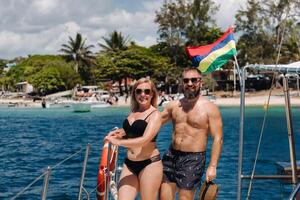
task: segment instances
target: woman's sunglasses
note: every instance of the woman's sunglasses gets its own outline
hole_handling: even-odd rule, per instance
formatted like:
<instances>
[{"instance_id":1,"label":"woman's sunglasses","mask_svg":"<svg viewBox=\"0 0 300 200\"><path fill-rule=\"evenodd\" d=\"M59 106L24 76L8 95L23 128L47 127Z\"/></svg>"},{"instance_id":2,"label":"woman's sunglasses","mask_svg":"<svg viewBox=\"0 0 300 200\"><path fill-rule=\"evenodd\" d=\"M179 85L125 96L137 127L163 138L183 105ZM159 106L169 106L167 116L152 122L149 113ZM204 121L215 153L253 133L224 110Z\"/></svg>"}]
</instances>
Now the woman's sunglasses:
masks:
<instances>
[{"instance_id":1,"label":"woman's sunglasses","mask_svg":"<svg viewBox=\"0 0 300 200\"><path fill-rule=\"evenodd\" d=\"M151 93L151 89L136 89L135 92L138 96L139 95L143 93L146 95L149 95Z\"/></svg>"},{"instance_id":2,"label":"woman's sunglasses","mask_svg":"<svg viewBox=\"0 0 300 200\"><path fill-rule=\"evenodd\" d=\"M194 84L196 84L199 80L200 82L201 78L183 78L183 82L186 84L190 83L188 82L190 81Z\"/></svg>"}]
</instances>

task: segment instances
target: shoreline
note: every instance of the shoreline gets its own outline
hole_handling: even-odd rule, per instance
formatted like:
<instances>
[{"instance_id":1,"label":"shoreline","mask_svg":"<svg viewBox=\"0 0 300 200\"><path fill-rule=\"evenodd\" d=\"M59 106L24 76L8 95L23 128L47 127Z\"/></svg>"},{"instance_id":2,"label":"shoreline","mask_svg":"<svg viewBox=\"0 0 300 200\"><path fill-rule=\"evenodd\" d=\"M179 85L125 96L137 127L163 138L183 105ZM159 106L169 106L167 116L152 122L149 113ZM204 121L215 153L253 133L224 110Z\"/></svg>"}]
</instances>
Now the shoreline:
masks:
<instances>
[{"instance_id":1,"label":"shoreline","mask_svg":"<svg viewBox=\"0 0 300 200\"><path fill-rule=\"evenodd\" d=\"M4 98L0 99L0 106L4 107L27 108L40 108L42 107L40 99L34 102L32 101L34 100L26 99L19 98L17 99L2 99ZM239 95L235 97L224 97L216 96L216 98L215 99L211 99L212 102L221 107L239 107L240 105L240 100ZM265 106L267 105L268 95L256 95L254 96L250 95L246 95L245 104L247 106ZM285 104L285 98L284 96L280 94L281 95L276 94L278 95L271 95L269 105L272 106L284 106ZM124 98L120 97L118 102L111 106L114 107L129 107L130 105L130 101L125 102ZM290 100L291 106L293 106L300 107L300 98L299 96L291 95Z\"/></svg>"},{"instance_id":2,"label":"shoreline","mask_svg":"<svg viewBox=\"0 0 300 200\"><path fill-rule=\"evenodd\" d=\"M246 97L245 100L245 105L248 106L267 106L268 98L268 96ZM217 98L214 102L216 105L221 106L235 106L239 107L240 105L240 98ZM270 98L269 105L272 106L284 106L285 104L285 100L284 96L271 96ZM291 106L295 106L299 107L300 105L300 97L292 97L291 96L290 101Z\"/></svg>"}]
</instances>

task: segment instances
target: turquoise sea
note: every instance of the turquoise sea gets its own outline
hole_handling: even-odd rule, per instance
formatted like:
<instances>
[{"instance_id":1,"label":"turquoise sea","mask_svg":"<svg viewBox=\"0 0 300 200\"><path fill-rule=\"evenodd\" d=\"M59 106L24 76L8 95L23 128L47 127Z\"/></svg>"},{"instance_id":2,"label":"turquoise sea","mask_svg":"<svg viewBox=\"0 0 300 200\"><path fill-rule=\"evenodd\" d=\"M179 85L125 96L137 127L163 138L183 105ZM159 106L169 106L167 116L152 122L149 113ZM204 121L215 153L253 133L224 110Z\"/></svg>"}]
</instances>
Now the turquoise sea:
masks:
<instances>
[{"instance_id":1,"label":"turquoise sea","mask_svg":"<svg viewBox=\"0 0 300 200\"><path fill-rule=\"evenodd\" d=\"M70 108L52 109L7 108L1 107L0 113L0 199L10 199L37 177L41 175L48 166L53 166L81 148L85 148L86 144L90 143L92 147L88 162L86 178L84 184L88 191L92 191L96 185L99 157L101 155L102 139L111 128L116 126L120 127L124 118L128 114L129 108L109 108L95 109L87 113L74 113ZM236 199L237 183L238 150L239 130L239 107L221 108L224 127L224 141L223 150L218 168L218 176L216 181L220 187L218 199ZM257 174L276 174L276 161L289 161L288 146L288 140L286 128L285 112L283 107L275 107L270 110L266 124L266 130L263 138L262 145L257 167ZM47 199L64 200L77 199L83 159L85 149L77 155L52 171L49 184ZM260 107L246 109L245 157L244 172L250 175L255 153L263 118L264 110ZM255 180L251 199L286 199L291 191L291 187L277 180ZM162 153L169 147L171 136L171 123L161 128L158 138L158 147ZM297 154L297 159L300 160L300 108L294 108L292 113ZM27 191L17 199L40 199L43 182L41 178ZM247 194L248 181L243 181L243 194ZM125 149L120 149L120 164L124 158ZM91 199L95 199L95 193L91 193ZM207 156L209 159L210 153L209 147Z\"/></svg>"}]
</instances>

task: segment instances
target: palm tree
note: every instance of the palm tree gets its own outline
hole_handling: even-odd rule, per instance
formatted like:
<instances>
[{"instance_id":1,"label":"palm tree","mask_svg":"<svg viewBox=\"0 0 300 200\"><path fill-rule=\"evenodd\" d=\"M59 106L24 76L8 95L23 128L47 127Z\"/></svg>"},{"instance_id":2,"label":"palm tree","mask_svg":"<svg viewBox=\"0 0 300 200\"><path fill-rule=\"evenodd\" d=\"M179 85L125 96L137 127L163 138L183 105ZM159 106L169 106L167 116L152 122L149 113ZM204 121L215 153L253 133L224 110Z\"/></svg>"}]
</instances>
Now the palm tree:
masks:
<instances>
[{"instance_id":1,"label":"palm tree","mask_svg":"<svg viewBox=\"0 0 300 200\"><path fill-rule=\"evenodd\" d=\"M98 44L103 50L100 52L109 53L118 53L119 51L123 51L127 49L130 41L129 36L124 37L121 32L117 32L115 29L108 37L102 37L103 41L104 39L105 44L101 43L98 43ZM118 78L120 95L123 96L123 90L121 85L122 83L123 78L124 78L125 82L125 91L128 95L127 82L127 77L120 77ZM134 44L132 41L131 44Z\"/></svg>"},{"instance_id":2,"label":"palm tree","mask_svg":"<svg viewBox=\"0 0 300 200\"><path fill-rule=\"evenodd\" d=\"M82 40L82 35L79 33L77 33L75 39L69 36L69 39L68 44L63 44L62 47L63 47L60 51L67 55L70 60L74 60L75 62L75 69L76 73L78 73L78 69L80 64L81 63L87 66L89 66L94 57L93 56L91 51L89 50L95 46L93 45L88 45L87 47L85 43L86 39Z\"/></svg>"},{"instance_id":3,"label":"palm tree","mask_svg":"<svg viewBox=\"0 0 300 200\"><path fill-rule=\"evenodd\" d=\"M120 50L126 50L130 41L129 37L128 36L124 37L121 32L114 31L108 36L110 37L102 37L103 41L104 39L105 44L99 43L97 44L103 49L102 52L116 52Z\"/></svg>"}]
</instances>

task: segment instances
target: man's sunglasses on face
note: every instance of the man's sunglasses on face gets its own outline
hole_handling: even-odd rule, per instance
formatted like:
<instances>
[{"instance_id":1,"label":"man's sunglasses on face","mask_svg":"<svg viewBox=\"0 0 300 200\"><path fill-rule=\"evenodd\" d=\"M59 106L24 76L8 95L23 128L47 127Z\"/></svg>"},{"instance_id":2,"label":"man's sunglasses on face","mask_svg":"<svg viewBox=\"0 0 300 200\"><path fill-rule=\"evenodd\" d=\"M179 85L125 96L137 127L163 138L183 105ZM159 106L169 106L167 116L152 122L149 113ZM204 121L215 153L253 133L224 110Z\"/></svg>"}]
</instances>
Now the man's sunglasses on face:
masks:
<instances>
[{"instance_id":1,"label":"man's sunglasses on face","mask_svg":"<svg viewBox=\"0 0 300 200\"><path fill-rule=\"evenodd\" d=\"M190 81L194 84L198 83L198 81L201 81L201 77L197 78L183 78L183 82L186 84L188 84Z\"/></svg>"}]
</instances>

